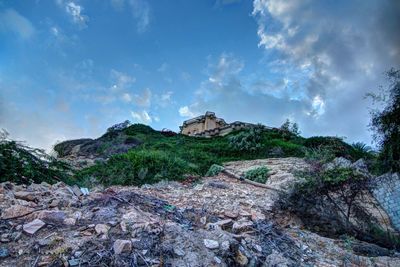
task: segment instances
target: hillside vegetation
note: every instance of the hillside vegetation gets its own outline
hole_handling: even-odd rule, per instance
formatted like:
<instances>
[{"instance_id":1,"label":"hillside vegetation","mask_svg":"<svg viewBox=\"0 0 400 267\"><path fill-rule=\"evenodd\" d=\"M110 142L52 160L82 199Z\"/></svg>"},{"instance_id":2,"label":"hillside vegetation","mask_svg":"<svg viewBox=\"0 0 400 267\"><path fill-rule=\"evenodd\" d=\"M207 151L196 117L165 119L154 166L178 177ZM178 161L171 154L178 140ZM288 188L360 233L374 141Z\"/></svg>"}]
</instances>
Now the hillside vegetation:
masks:
<instances>
[{"instance_id":1,"label":"hillside vegetation","mask_svg":"<svg viewBox=\"0 0 400 267\"><path fill-rule=\"evenodd\" d=\"M303 157L315 150L329 151L329 155L340 156L355 160L365 155L337 137L318 137L304 138L287 130L275 129L268 129L260 125L256 127L231 133L227 136L210 138L202 138L161 132L141 124L134 124L122 129L112 129L96 140L82 139L78 155L94 155L99 158L110 158L106 161L99 161L95 165L79 171L74 175L77 182L88 185L92 182L99 181L106 185L118 184L127 185L138 185L157 182L161 180L183 180L185 174L192 175L205 175L211 165L237 160L247 160L274 157ZM68 156L74 146L80 143L78 139L57 144L54 149L62 156ZM113 155L115 151L122 152Z\"/></svg>"}]
</instances>

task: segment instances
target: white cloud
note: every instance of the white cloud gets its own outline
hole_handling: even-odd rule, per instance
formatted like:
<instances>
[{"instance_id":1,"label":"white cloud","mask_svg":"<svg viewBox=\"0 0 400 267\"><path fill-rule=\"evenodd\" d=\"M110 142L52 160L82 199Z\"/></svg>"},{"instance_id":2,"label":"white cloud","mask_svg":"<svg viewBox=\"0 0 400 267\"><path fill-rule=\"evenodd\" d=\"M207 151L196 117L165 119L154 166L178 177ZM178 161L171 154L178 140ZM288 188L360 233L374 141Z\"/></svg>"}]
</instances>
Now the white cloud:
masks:
<instances>
[{"instance_id":1,"label":"white cloud","mask_svg":"<svg viewBox=\"0 0 400 267\"><path fill-rule=\"evenodd\" d=\"M356 2L339 0L328 6L326 2L315 0L295 0L291 1L281 0L253 0L253 15L258 24L259 46L265 48L270 60L275 58L281 62L278 73L285 73L290 84L301 83L292 94L296 94L301 101L307 106L304 113L308 118L300 118L308 121L309 131L313 130L322 134L330 132L333 127L339 134L348 136L353 140L357 138L370 139L367 129L369 121L368 102L362 98L367 92L378 90L379 85L383 84L383 77L382 73L392 67L399 66L400 60L400 36L398 32L400 25L398 14L400 10L400 1L364 1L361 6Z\"/></svg>"},{"instance_id":2,"label":"white cloud","mask_svg":"<svg viewBox=\"0 0 400 267\"><path fill-rule=\"evenodd\" d=\"M142 110L144 111L138 112L131 111L131 115L135 122L137 122L145 124L151 124L153 120L152 118L146 110Z\"/></svg>"},{"instance_id":3,"label":"white cloud","mask_svg":"<svg viewBox=\"0 0 400 267\"><path fill-rule=\"evenodd\" d=\"M31 22L26 18L13 9L6 9L2 11L0 11L0 31L7 32L9 31L17 34L23 39L27 39L31 37L35 32L35 29Z\"/></svg>"},{"instance_id":4,"label":"white cloud","mask_svg":"<svg viewBox=\"0 0 400 267\"><path fill-rule=\"evenodd\" d=\"M61 0L57 0L57 4L64 9L67 14L71 17L73 23L77 24L81 29L87 28L87 24L89 20L89 18L87 15L83 14L84 8L83 6L76 3L76 1Z\"/></svg>"},{"instance_id":5,"label":"white cloud","mask_svg":"<svg viewBox=\"0 0 400 267\"><path fill-rule=\"evenodd\" d=\"M187 106L184 106L179 108L179 113L181 117L195 117L196 114L190 110L191 109Z\"/></svg>"},{"instance_id":6,"label":"white cloud","mask_svg":"<svg viewBox=\"0 0 400 267\"><path fill-rule=\"evenodd\" d=\"M137 31L140 33L146 32L150 24L150 14L151 12L149 3L145 0L130 0L129 3L132 9L132 13L137 22Z\"/></svg>"}]
</instances>

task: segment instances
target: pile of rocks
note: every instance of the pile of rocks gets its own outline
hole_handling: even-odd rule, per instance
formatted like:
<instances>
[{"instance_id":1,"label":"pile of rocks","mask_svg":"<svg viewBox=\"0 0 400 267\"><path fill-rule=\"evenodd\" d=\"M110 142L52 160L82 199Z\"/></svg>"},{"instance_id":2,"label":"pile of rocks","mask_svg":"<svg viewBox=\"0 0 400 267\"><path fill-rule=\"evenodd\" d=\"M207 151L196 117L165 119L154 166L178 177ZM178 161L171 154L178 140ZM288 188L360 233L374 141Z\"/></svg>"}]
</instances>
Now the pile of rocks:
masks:
<instances>
[{"instance_id":1,"label":"pile of rocks","mask_svg":"<svg viewBox=\"0 0 400 267\"><path fill-rule=\"evenodd\" d=\"M346 241L329 239L301 229L300 221L293 217L286 220L275 220L275 214L269 209L275 198L274 191L253 186L225 176L220 175L216 177L205 177L200 182L182 184L175 182L166 182L141 188L133 187L112 187L105 189L95 188L89 193L77 187L71 187L61 183L50 185L44 183L27 186L4 183L0 185L0 266L207 266L339 266L345 264L371 266L400 266L400 259L389 253L385 256L371 258L357 255L346 247Z\"/></svg>"}]
</instances>

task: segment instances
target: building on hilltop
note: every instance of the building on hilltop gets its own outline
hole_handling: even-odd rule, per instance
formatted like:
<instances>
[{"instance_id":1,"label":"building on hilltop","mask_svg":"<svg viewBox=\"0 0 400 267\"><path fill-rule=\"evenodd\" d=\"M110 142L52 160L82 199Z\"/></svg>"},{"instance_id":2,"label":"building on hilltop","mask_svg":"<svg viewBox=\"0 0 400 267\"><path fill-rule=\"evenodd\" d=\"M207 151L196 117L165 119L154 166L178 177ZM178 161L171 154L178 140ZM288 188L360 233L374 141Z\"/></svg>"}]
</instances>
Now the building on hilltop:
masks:
<instances>
[{"instance_id":1,"label":"building on hilltop","mask_svg":"<svg viewBox=\"0 0 400 267\"><path fill-rule=\"evenodd\" d=\"M221 136L225 135L235 130L243 129L249 127L254 126L254 124L246 123L237 121L232 123L226 123L224 119L216 117L214 112L207 111L205 114L188 120L184 121L182 126L180 126L180 133L185 135L194 136L204 137Z\"/></svg>"}]
</instances>

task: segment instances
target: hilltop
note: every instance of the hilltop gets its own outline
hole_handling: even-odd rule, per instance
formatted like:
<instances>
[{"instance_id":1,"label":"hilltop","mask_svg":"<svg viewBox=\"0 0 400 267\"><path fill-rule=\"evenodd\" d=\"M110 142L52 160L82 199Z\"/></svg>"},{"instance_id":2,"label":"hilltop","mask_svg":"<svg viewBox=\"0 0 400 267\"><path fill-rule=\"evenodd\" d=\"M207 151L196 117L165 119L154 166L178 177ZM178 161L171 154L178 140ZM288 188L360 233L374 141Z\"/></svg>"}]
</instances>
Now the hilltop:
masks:
<instances>
[{"instance_id":1,"label":"hilltop","mask_svg":"<svg viewBox=\"0 0 400 267\"><path fill-rule=\"evenodd\" d=\"M371 156L346 143L342 139L335 137L318 137L304 138L299 135L288 130L266 128L260 125L251 128L232 132L225 136L218 136L210 138L188 136L167 131L157 131L148 126L140 124L135 124L125 127L113 126L103 135L96 139L82 139L67 141L57 144L54 148L60 158L83 170L78 172L76 177L81 181L94 176L103 183L107 185L115 184L136 185L155 182L167 179L183 180L183 174L200 175L205 175L212 164L221 164L225 162L236 160L245 160L275 157L303 157L313 149L326 150L332 152L331 157L344 157L354 161L362 157ZM172 167L178 165L180 169L169 169L165 166ZM114 178L123 176L125 180L114 180Z\"/></svg>"}]
</instances>

